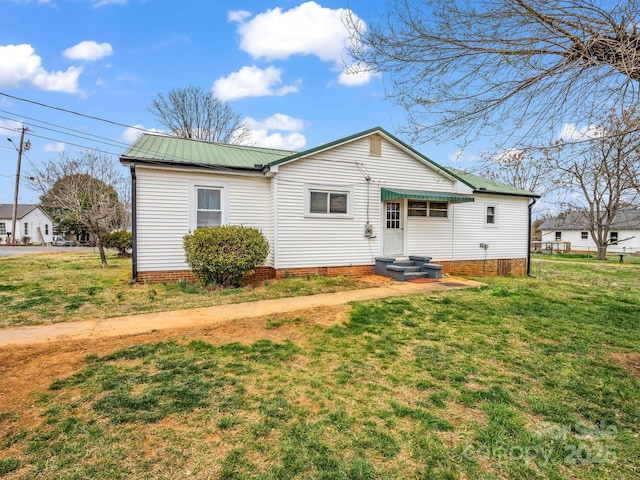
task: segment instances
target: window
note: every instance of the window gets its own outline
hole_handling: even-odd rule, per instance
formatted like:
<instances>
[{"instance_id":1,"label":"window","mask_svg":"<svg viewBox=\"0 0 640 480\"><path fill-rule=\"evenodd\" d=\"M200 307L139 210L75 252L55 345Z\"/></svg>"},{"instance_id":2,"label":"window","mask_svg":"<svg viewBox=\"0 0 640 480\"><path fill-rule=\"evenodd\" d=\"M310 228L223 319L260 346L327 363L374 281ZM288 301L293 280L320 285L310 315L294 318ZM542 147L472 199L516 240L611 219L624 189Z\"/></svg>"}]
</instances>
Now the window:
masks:
<instances>
[{"instance_id":1,"label":"window","mask_svg":"<svg viewBox=\"0 0 640 480\"><path fill-rule=\"evenodd\" d=\"M24 226L24 235L27 236L29 235L29 230L28 226L29 227L28 223L25 223Z\"/></svg>"},{"instance_id":2,"label":"window","mask_svg":"<svg viewBox=\"0 0 640 480\"><path fill-rule=\"evenodd\" d=\"M341 188L309 186L305 188L305 214L312 216L328 216L343 217L352 215L352 188L341 189Z\"/></svg>"},{"instance_id":3,"label":"window","mask_svg":"<svg viewBox=\"0 0 640 480\"><path fill-rule=\"evenodd\" d=\"M495 205L486 205L486 209L485 222L487 226L497 226L497 206Z\"/></svg>"},{"instance_id":4,"label":"window","mask_svg":"<svg viewBox=\"0 0 640 480\"><path fill-rule=\"evenodd\" d=\"M0 235L6 235L7 233L6 226L6 222L0 222Z\"/></svg>"},{"instance_id":5,"label":"window","mask_svg":"<svg viewBox=\"0 0 640 480\"><path fill-rule=\"evenodd\" d=\"M588 239L588 232L581 232L581 239L584 240Z\"/></svg>"},{"instance_id":6,"label":"window","mask_svg":"<svg viewBox=\"0 0 640 480\"><path fill-rule=\"evenodd\" d=\"M429 202L429 216L433 218L448 218L448 202Z\"/></svg>"},{"instance_id":7,"label":"window","mask_svg":"<svg viewBox=\"0 0 640 480\"><path fill-rule=\"evenodd\" d=\"M617 245L618 243L618 232L610 232L610 245Z\"/></svg>"},{"instance_id":8,"label":"window","mask_svg":"<svg viewBox=\"0 0 640 480\"><path fill-rule=\"evenodd\" d=\"M555 240L558 241L562 239L562 232L560 231L556 231L555 234Z\"/></svg>"},{"instance_id":9,"label":"window","mask_svg":"<svg viewBox=\"0 0 640 480\"><path fill-rule=\"evenodd\" d=\"M323 214L347 214L347 193L339 192L333 192L311 191L310 194L310 213Z\"/></svg>"},{"instance_id":10,"label":"window","mask_svg":"<svg viewBox=\"0 0 640 480\"><path fill-rule=\"evenodd\" d=\"M45 224L45 234L48 235L49 233L49 225L47 224Z\"/></svg>"},{"instance_id":11,"label":"window","mask_svg":"<svg viewBox=\"0 0 640 480\"><path fill-rule=\"evenodd\" d=\"M429 203L426 201L418 201L408 200L408 216L415 217L428 217L428 207Z\"/></svg>"},{"instance_id":12,"label":"window","mask_svg":"<svg viewBox=\"0 0 640 480\"><path fill-rule=\"evenodd\" d=\"M448 218L448 202L434 202L410 200L408 202L408 216L414 217Z\"/></svg>"},{"instance_id":13,"label":"window","mask_svg":"<svg viewBox=\"0 0 640 480\"><path fill-rule=\"evenodd\" d=\"M197 192L196 219L196 228L215 226L222 226L222 221L221 194L221 190L216 188L200 188L196 188Z\"/></svg>"}]
</instances>

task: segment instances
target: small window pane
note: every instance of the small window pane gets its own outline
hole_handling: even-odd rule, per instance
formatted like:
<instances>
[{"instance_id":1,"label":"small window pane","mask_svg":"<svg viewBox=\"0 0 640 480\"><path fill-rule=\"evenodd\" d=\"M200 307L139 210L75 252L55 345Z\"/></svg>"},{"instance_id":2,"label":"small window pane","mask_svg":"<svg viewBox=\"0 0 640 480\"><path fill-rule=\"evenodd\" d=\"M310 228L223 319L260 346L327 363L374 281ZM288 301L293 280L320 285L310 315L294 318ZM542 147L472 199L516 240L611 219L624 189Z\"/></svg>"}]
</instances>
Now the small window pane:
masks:
<instances>
[{"instance_id":1,"label":"small window pane","mask_svg":"<svg viewBox=\"0 0 640 480\"><path fill-rule=\"evenodd\" d=\"M588 239L588 232L581 232L581 239Z\"/></svg>"},{"instance_id":2,"label":"small window pane","mask_svg":"<svg viewBox=\"0 0 640 480\"><path fill-rule=\"evenodd\" d=\"M347 214L347 193L330 193L330 213L335 214Z\"/></svg>"},{"instance_id":3,"label":"small window pane","mask_svg":"<svg viewBox=\"0 0 640 480\"><path fill-rule=\"evenodd\" d=\"M220 190L214 189L198 189L198 204L197 208L207 210L220 210Z\"/></svg>"},{"instance_id":4,"label":"small window pane","mask_svg":"<svg viewBox=\"0 0 640 480\"><path fill-rule=\"evenodd\" d=\"M199 210L197 213L197 227L208 227L221 226L221 211L215 211Z\"/></svg>"},{"instance_id":5,"label":"small window pane","mask_svg":"<svg viewBox=\"0 0 640 480\"><path fill-rule=\"evenodd\" d=\"M324 214L328 213L327 208L327 202L328 192L310 192L310 213L319 213Z\"/></svg>"}]
</instances>

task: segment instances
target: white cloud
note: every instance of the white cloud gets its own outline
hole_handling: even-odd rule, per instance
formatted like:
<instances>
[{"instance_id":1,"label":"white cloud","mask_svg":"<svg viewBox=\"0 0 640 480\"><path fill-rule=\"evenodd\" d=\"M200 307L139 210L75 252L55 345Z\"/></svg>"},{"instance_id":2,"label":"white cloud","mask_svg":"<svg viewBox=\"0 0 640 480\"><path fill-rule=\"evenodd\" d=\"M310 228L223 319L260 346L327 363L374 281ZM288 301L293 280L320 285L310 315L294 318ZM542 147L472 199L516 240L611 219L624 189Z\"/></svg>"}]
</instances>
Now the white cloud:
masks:
<instances>
[{"instance_id":1,"label":"white cloud","mask_svg":"<svg viewBox=\"0 0 640 480\"><path fill-rule=\"evenodd\" d=\"M0 119L0 129L2 129L2 135L11 137L18 136L20 130L23 126L22 122L17 121L13 120L4 120Z\"/></svg>"},{"instance_id":2,"label":"white cloud","mask_svg":"<svg viewBox=\"0 0 640 480\"><path fill-rule=\"evenodd\" d=\"M304 121L301 119L297 119L285 114L277 113L262 121L258 121L250 117L245 120L250 129L264 129L271 130L294 131L298 131L304 129Z\"/></svg>"},{"instance_id":3,"label":"white cloud","mask_svg":"<svg viewBox=\"0 0 640 480\"><path fill-rule=\"evenodd\" d=\"M281 96L299 91L298 85L290 85L280 86L282 83L282 69L271 66L265 69L261 69L255 66L244 66L237 72L232 73L226 77L222 77L214 82L212 90L216 97L225 100L229 100L247 97L274 96Z\"/></svg>"},{"instance_id":4,"label":"white cloud","mask_svg":"<svg viewBox=\"0 0 640 480\"><path fill-rule=\"evenodd\" d=\"M108 43L98 43L94 41L83 41L72 47L68 48L63 52L63 56L71 60L75 60L94 61L114 54L112 46Z\"/></svg>"},{"instance_id":5,"label":"white cloud","mask_svg":"<svg viewBox=\"0 0 640 480\"><path fill-rule=\"evenodd\" d=\"M78 93L78 79L83 70L81 67L70 67L65 71L47 72L42 65L41 57L36 54L32 46L27 44L13 45L0 46L0 86L4 87L17 88L27 85L35 87L41 90L74 93Z\"/></svg>"},{"instance_id":6,"label":"white cloud","mask_svg":"<svg viewBox=\"0 0 640 480\"><path fill-rule=\"evenodd\" d=\"M94 8L97 8L109 5L123 5L127 3L127 0L94 0Z\"/></svg>"},{"instance_id":7,"label":"white cloud","mask_svg":"<svg viewBox=\"0 0 640 480\"><path fill-rule=\"evenodd\" d=\"M561 128L556 137L557 140L584 140L596 138L602 135L601 129L595 125L590 125L579 127L578 125L571 123L564 123Z\"/></svg>"},{"instance_id":8,"label":"white cloud","mask_svg":"<svg viewBox=\"0 0 640 480\"><path fill-rule=\"evenodd\" d=\"M45 144L43 148L45 152L49 152L60 153L64 151L67 145L63 142L56 142L58 143L53 143Z\"/></svg>"},{"instance_id":9,"label":"white cloud","mask_svg":"<svg viewBox=\"0 0 640 480\"><path fill-rule=\"evenodd\" d=\"M124 131L121 135L121 139L127 143L133 144L143 133L155 133L163 135L167 135L167 132L157 129L149 129L145 128L143 124L135 124Z\"/></svg>"},{"instance_id":10,"label":"white cloud","mask_svg":"<svg viewBox=\"0 0 640 480\"><path fill-rule=\"evenodd\" d=\"M247 11L243 10L238 10L236 11L229 11L228 14L228 21L231 22L243 22L243 21L251 16L251 13Z\"/></svg>"},{"instance_id":11,"label":"white cloud","mask_svg":"<svg viewBox=\"0 0 640 480\"><path fill-rule=\"evenodd\" d=\"M287 11L283 11L278 7L259 14L245 22L241 15L234 15L234 21L239 21L238 32L241 38L240 48L250 54L255 59L286 59L295 54L316 56L322 60L341 65L349 39L349 34L344 22L345 15L352 15L354 20L364 26L363 22L348 9L335 9L325 8L311 0Z\"/></svg>"},{"instance_id":12,"label":"white cloud","mask_svg":"<svg viewBox=\"0 0 640 480\"><path fill-rule=\"evenodd\" d=\"M338 81L341 85L350 87L359 86L369 83L372 78L380 76L380 74L360 67L357 63L343 70L339 76Z\"/></svg>"},{"instance_id":13,"label":"white cloud","mask_svg":"<svg viewBox=\"0 0 640 480\"><path fill-rule=\"evenodd\" d=\"M249 117L244 120L251 131L249 136L243 140L243 144L269 148L293 151L300 151L306 144L306 137L302 133L298 131L304 129L304 121L285 114L277 113L261 121Z\"/></svg>"}]
</instances>

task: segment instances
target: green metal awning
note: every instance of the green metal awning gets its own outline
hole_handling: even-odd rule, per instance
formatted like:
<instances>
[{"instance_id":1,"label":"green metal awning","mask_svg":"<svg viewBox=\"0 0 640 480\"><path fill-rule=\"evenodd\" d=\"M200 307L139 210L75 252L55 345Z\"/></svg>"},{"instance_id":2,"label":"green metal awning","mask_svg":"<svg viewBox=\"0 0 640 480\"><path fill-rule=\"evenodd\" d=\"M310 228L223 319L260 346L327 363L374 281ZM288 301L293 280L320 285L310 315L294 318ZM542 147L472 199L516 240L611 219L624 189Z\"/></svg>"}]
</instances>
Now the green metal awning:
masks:
<instances>
[{"instance_id":1,"label":"green metal awning","mask_svg":"<svg viewBox=\"0 0 640 480\"><path fill-rule=\"evenodd\" d=\"M395 188L381 188L381 201L401 199L426 200L455 203L474 202L474 197L470 195L465 195L453 193L419 190L414 190Z\"/></svg>"}]
</instances>

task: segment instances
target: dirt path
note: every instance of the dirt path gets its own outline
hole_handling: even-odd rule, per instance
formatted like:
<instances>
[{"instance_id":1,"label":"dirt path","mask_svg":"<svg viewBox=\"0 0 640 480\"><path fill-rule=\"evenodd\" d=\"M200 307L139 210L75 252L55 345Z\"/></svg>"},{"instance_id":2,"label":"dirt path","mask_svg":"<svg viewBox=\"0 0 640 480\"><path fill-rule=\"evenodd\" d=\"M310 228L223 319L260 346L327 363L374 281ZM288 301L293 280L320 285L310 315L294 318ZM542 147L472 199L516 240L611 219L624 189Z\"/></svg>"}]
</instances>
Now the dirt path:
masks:
<instances>
[{"instance_id":1,"label":"dirt path","mask_svg":"<svg viewBox=\"0 0 640 480\"><path fill-rule=\"evenodd\" d=\"M335 293L167 312L163 312L99 320L0 330L0 412L20 412L23 423L35 425L40 422L39 409L34 407L34 392L45 392L53 380L68 377L83 367L85 358L91 354L102 355L133 344L157 342L172 339L179 341L198 339L215 344L234 342L251 343L259 339L303 341L302 328L309 325L328 326L348 318L349 302L412 294L482 286L477 282L451 277L442 282L418 284L414 283L391 284L380 287ZM283 324L276 328L267 328L267 321L276 317ZM287 322L287 320L301 317L302 322Z\"/></svg>"}]
</instances>

